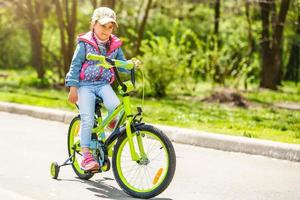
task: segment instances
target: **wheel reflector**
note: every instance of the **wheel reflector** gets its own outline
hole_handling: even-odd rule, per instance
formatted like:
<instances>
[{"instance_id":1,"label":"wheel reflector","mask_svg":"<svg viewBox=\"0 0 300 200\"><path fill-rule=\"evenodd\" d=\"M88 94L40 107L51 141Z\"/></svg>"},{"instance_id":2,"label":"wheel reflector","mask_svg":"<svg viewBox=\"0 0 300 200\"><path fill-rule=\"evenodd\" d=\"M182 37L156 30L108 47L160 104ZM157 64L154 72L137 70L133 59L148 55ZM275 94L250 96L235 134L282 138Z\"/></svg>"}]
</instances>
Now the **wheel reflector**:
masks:
<instances>
[{"instance_id":1,"label":"wheel reflector","mask_svg":"<svg viewBox=\"0 0 300 200\"><path fill-rule=\"evenodd\" d=\"M163 170L163 168L160 168L157 172L154 178L152 183L153 183L154 186L158 181L162 174Z\"/></svg>"}]
</instances>

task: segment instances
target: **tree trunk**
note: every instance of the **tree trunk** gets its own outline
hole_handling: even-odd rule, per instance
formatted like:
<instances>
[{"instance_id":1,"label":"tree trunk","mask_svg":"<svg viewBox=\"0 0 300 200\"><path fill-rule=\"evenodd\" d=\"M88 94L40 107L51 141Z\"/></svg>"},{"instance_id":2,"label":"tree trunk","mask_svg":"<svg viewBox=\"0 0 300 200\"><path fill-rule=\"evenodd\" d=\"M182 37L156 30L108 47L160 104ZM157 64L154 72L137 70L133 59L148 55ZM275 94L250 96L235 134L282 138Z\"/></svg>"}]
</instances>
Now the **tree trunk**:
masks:
<instances>
[{"instance_id":1,"label":"tree trunk","mask_svg":"<svg viewBox=\"0 0 300 200\"><path fill-rule=\"evenodd\" d=\"M250 0L246 0L245 5L245 12L248 25L248 48L247 57L250 59L247 59L247 66L250 66L252 58L253 53L255 50L255 41L253 37L252 30L252 22L250 12ZM245 79L244 83L244 87L246 91L248 88L248 84L247 79ZM247 75L248 77L248 74Z\"/></svg>"},{"instance_id":2,"label":"tree trunk","mask_svg":"<svg viewBox=\"0 0 300 200\"><path fill-rule=\"evenodd\" d=\"M114 10L116 2L115 0L102 0L101 2L101 6L109 7L110 8Z\"/></svg>"},{"instance_id":3,"label":"tree trunk","mask_svg":"<svg viewBox=\"0 0 300 200\"><path fill-rule=\"evenodd\" d=\"M249 49L247 54L251 57L251 56L255 49L255 41L252 34L252 22L250 14L250 0L247 0L245 6L246 9L245 10L248 26L248 43Z\"/></svg>"},{"instance_id":4,"label":"tree trunk","mask_svg":"<svg viewBox=\"0 0 300 200\"><path fill-rule=\"evenodd\" d=\"M39 0L34 0L33 4L30 4L29 11L30 12L31 10L31 15L33 20L29 23L29 31L31 39L32 55L32 63L35 68L36 68L38 76L39 79L43 79L44 77L45 72L43 64L43 58L42 41L43 21L43 15L42 11L43 7L43 3L38 1Z\"/></svg>"},{"instance_id":5,"label":"tree trunk","mask_svg":"<svg viewBox=\"0 0 300 200\"><path fill-rule=\"evenodd\" d=\"M218 35L219 31L219 27L220 11L220 0L216 0L215 5L215 11L214 26L214 34L217 35Z\"/></svg>"},{"instance_id":6,"label":"tree trunk","mask_svg":"<svg viewBox=\"0 0 300 200\"><path fill-rule=\"evenodd\" d=\"M150 9L152 4L152 0L148 0L144 16L143 15L143 19L139 28L137 40L136 47L136 53L135 53L137 56L140 52L140 50L141 42L143 38L146 25Z\"/></svg>"},{"instance_id":7,"label":"tree trunk","mask_svg":"<svg viewBox=\"0 0 300 200\"><path fill-rule=\"evenodd\" d=\"M289 60L287 66L287 71L285 75L285 80L291 80L296 82L297 83L299 79L300 61L300 44L298 40L294 41L293 42L291 49ZM299 39L300 35L300 10L298 12L298 23L296 29L296 34L298 37Z\"/></svg>"},{"instance_id":8,"label":"tree trunk","mask_svg":"<svg viewBox=\"0 0 300 200\"><path fill-rule=\"evenodd\" d=\"M91 0L91 4L92 4L94 11L98 6L97 0Z\"/></svg>"},{"instance_id":9,"label":"tree trunk","mask_svg":"<svg viewBox=\"0 0 300 200\"><path fill-rule=\"evenodd\" d=\"M32 64L36 70L39 79L43 79L45 74L45 72L43 64L43 60L42 41L42 34L41 29L30 28L29 32L30 32L31 43L32 55Z\"/></svg>"},{"instance_id":10,"label":"tree trunk","mask_svg":"<svg viewBox=\"0 0 300 200\"><path fill-rule=\"evenodd\" d=\"M74 53L75 41L75 31L76 27L77 11L76 13L77 7L77 0L74 0L72 5L71 6L71 16L67 17L69 18L67 28L68 41L67 56L67 65L66 65L64 70L66 75L67 71L68 73L70 63Z\"/></svg>"},{"instance_id":11,"label":"tree trunk","mask_svg":"<svg viewBox=\"0 0 300 200\"><path fill-rule=\"evenodd\" d=\"M262 24L262 41L261 43L262 51L261 53L262 61L261 81L260 86L262 87L271 89L276 90L281 81L281 70L282 72L281 65L281 54L282 38L285 19L288 11L289 4L289 0L282 0L281 3L279 12L278 17L273 12L272 18L272 22L273 32L272 39L270 39L269 29L270 27L269 17L270 11L276 12L275 4L274 0L267 1L260 1Z\"/></svg>"},{"instance_id":12,"label":"tree trunk","mask_svg":"<svg viewBox=\"0 0 300 200\"><path fill-rule=\"evenodd\" d=\"M299 78L300 58L300 48L299 44L295 43L293 44L292 45L290 55L287 67L287 71L285 75L285 80L289 80L294 81L297 83Z\"/></svg>"},{"instance_id":13,"label":"tree trunk","mask_svg":"<svg viewBox=\"0 0 300 200\"><path fill-rule=\"evenodd\" d=\"M75 38L76 21L77 17L76 8L77 10L77 0L67 1L69 0L64 0L62 1L58 0L54 0L54 1L56 8L56 13L59 27L60 31L61 51L61 55L63 60L63 66L61 71L60 69L60 73L64 76L65 76L69 69L72 57L74 52Z\"/></svg>"},{"instance_id":14,"label":"tree trunk","mask_svg":"<svg viewBox=\"0 0 300 200\"><path fill-rule=\"evenodd\" d=\"M17 17L24 21L23 22L29 33L31 41L30 40L31 45L32 57L31 62L37 73L39 79L43 79L44 78L45 70L43 64L43 49L42 45L43 25L43 21L46 15L48 10L45 9L46 5L47 4L43 1L39 0L30 0L16 1L17 0L13 1L13 2L15 6L16 12Z\"/></svg>"},{"instance_id":15,"label":"tree trunk","mask_svg":"<svg viewBox=\"0 0 300 200\"><path fill-rule=\"evenodd\" d=\"M272 84L272 79L270 75L271 71L272 60L271 57L271 52L269 34L269 28L270 24L269 19L270 7L269 2L262 2L260 3L261 9L262 29L262 34L261 49L261 53L262 61L261 59L262 64L261 77L261 84L260 82L261 87L265 87L268 88L273 87Z\"/></svg>"},{"instance_id":16,"label":"tree trunk","mask_svg":"<svg viewBox=\"0 0 300 200\"><path fill-rule=\"evenodd\" d=\"M67 54L66 48L65 37L64 31L65 27L64 23L63 12L62 7L59 1L60 0L56 0L54 1L56 8L56 12L58 23L60 34L61 56L63 60L63 67L60 67L59 73L60 75L61 76L64 76L65 72L65 68L67 65L67 59L65 55ZM63 77L61 77L59 78L61 79Z\"/></svg>"},{"instance_id":17,"label":"tree trunk","mask_svg":"<svg viewBox=\"0 0 300 200\"><path fill-rule=\"evenodd\" d=\"M285 21L289 6L289 0L282 0L281 5L274 32L273 37L272 43L273 51L272 51L274 59L274 75L273 84L277 86L281 84L282 76L282 57L281 59L282 53L282 42L284 26Z\"/></svg>"},{"instance_id":18,"label":"tree trunk","mask_svg":"<svg viewBox=\"0 0 300 200\"><path fill-rule=\"evenodd\" d=\"M220 0L216 0L215 2L214 13L215 11L214 20L214 31L213 44L214 42L213 48L217 50L214 51L219 51L220 44L219 35L219 30L220 14L220 10L221 4ZM219 63L220 62L216 62L214 66L212 67L216 68L214 70L213 79L215 83L219 83L220 84L225 85L225 81L224 76L221 72L221 67Z\"/></svg>"}]
</instances>

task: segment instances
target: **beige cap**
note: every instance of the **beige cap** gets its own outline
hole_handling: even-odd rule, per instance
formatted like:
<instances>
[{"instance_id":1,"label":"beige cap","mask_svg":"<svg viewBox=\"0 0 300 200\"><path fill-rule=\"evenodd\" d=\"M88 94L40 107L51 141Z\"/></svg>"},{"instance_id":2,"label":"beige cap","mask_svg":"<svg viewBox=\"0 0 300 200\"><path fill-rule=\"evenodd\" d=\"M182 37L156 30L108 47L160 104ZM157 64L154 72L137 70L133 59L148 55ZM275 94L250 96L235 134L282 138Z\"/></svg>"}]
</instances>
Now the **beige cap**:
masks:
<instances>
[{"instance_id":1,"label":"beige cap","mask_svg":"<svg viewBox=\"0 0 300 200\"><path fill-rule=\"evenodd\" d=\"M116 16L115 12L111 9L107 7L100 7L96 9L95 9L93 13L92 20L92 22L97 21L102 25L104 25L110 22L113 22L118 28L118 25L116 21Z\"/></svg>"}]
</instances>

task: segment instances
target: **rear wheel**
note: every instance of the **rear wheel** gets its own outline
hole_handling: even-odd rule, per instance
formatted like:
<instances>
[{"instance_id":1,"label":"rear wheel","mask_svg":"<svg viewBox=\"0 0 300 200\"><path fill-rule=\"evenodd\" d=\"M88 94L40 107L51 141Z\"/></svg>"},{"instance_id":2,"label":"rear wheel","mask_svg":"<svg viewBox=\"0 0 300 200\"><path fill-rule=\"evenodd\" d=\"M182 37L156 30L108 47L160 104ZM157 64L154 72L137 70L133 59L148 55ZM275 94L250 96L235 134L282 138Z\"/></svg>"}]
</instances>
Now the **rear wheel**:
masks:
<instances>
[{"instance_id":1,"label":"rear wheel","mask_svg":"<svg viewBox=\"0 0 300 200\"><path fill-rule=\"evenodd\" d=\"M86 173L80 167L82 159L82 154L81 149L79 143L80 139L79 135L80 123L80 116L76 116L71 122L69 127L68 136L68 150L69 156L73 155L74 151L75 151L74 157L72 159L72 167L74 171L79 178L87 180L93 177L94 174L90 173Z\"/></svg>"},{"instance_id":2,"label":"rear wheel","mask_svg":"<svg viewBox=\"0 0 300 200\"><path fill-rule=\"evenodd\" d=\"M142 140L144 150L146 155L141 157L140 161L132 161L130 151L128 139L126 134L120 137L114 148L114 152L112 160L112 163L114 175L120 187L127 193L132 196L140 198L151 198L163 192L169 185L174 175L176 163L175 151L172 144L166 135L158 129L148 125L144 125L137 127L137 130L133 134L133 139L136 152L139 154L139 150L137 140L139 136Z\"/></svg>"}]
</instances>

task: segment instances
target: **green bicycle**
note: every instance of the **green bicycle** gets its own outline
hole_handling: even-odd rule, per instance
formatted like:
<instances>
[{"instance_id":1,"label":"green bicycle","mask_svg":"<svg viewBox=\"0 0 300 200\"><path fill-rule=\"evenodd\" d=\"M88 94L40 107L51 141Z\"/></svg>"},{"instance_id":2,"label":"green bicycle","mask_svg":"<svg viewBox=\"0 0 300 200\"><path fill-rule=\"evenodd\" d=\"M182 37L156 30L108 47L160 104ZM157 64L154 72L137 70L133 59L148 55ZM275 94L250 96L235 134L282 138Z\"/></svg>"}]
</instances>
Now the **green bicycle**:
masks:
<instances>
[{"instance_id":1,"label":"green bicycle","mask_svg":"<svg viewBox=\"0 0 300 200\"><path fill-rule=\"evenodd\" d=\"M126 193L134 197L143 198L151 198L159 194L165 190L171 182L175 172L176 162L175 152L172 144L168 137L160 130L152 126L142 122L142 109L138 106L136 115L132 114L129 93L134 90L135 78L135 73L134 68L138 63L135 59L130 62L109 59L103 56L88 54L86 59L98 61L105 68L111 68L114 70L118 84L118 90L122 97L122 102L111 114L102 119L101 113L102 103L102 98L96 98L95 111L95 123L93 128L90 148L94 157L99 163L101 169L94 171L85 171L81 169L80 164L82 160L82 155L79 138L80 120L80 115L76 116L70 123L68 134L68 151L69 157L62 165L58 165L55 161L51 165L51 175L55 180L58 176L60 167L67 165L72 165L73 170L79 178L88 180L96 173L109 171L112 164L113 173L118 184ZM131 71L131 80L122 82L115 67L120 67L125 68ZM105 127L118 116L118 120L115 127L109 136L105 136ZM111 156L112 163L109 161Z\"/></svg>"}]
</instances>

